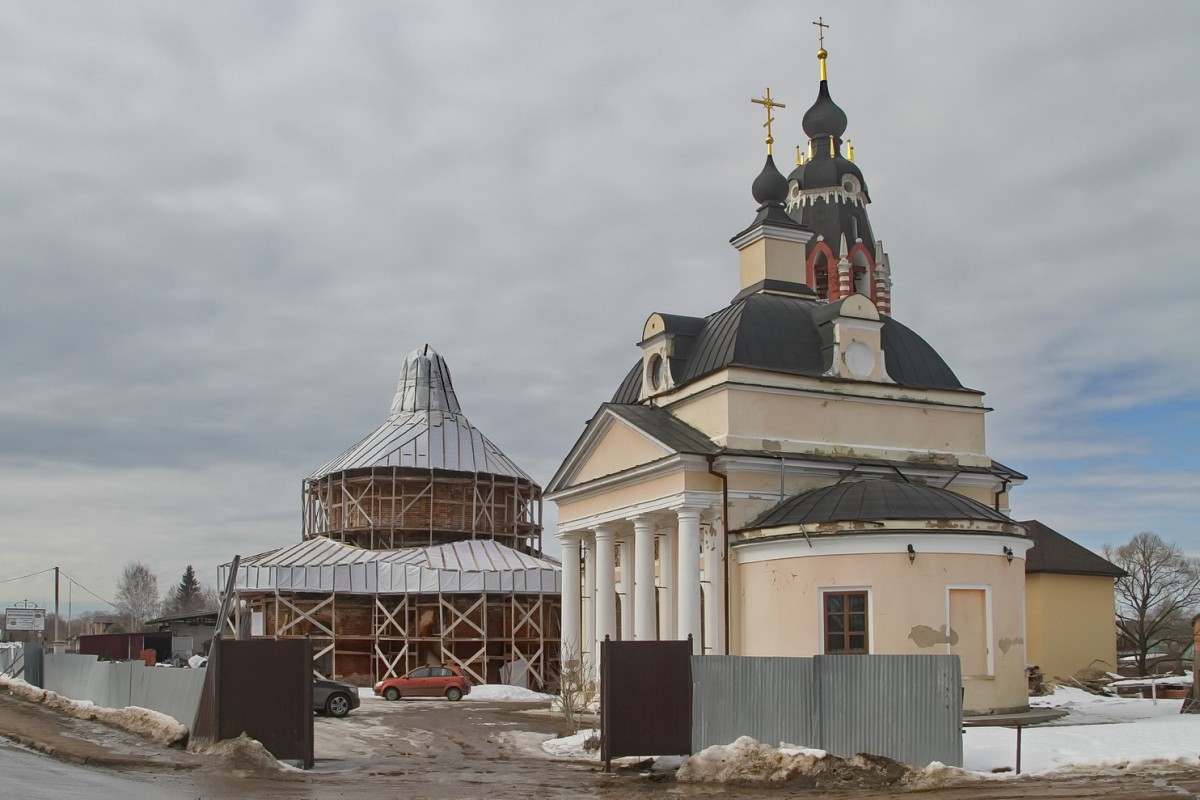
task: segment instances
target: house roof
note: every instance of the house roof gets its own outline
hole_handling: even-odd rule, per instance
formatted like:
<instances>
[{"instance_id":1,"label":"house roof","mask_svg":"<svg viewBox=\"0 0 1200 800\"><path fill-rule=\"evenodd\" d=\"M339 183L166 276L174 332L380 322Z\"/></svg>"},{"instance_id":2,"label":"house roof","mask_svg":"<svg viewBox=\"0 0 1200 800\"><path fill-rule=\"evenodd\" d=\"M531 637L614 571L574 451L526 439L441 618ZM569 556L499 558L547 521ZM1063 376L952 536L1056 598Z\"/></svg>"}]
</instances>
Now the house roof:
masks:
<instances>
[{"instance_id":1,"label":"house roof","mask_svg":"<svg viewBox=\"0 0 1200 800\"><path fill-rule=\"evenodd\" d=\"M953 520L1012 523L1011 518L999 511L953 491L896 480L866 478L848 480L793 496L763 513L745 528L752 529L779 527L788 525L833 522L904 520Z\"/></svg>"},{"instance_id":2,"label":"house roof","mask_svg":"<svg viewBox=\"0 0 1200 800\"><path fill-rule=\"evenodd\" d=\"M1034 541L1034 546L1027 552L1025 565L1026 573L1047 573L1102 576L1115 578L1127 576L1126 572L1104 558L1036 520L1030 520L1019 523L1025 527L1028 538Z\"/></svg>"}]
</instances>

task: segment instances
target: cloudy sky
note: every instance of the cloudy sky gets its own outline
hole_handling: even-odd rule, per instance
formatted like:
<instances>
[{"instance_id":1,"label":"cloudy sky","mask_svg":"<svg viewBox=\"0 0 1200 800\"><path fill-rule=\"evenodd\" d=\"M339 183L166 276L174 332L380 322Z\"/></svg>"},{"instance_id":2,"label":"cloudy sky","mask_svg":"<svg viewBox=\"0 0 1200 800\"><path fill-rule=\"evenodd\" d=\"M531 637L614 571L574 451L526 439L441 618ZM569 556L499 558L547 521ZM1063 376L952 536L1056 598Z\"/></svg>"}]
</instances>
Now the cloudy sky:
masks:
<instances>
[{"instance_id":1,"label":"cloudy sky","mask_svg":"<svg viewBox=\"0 0 1200 800\"><path fill-rule=\"evenodd\" d=\"M127 560L148 562L166 589L190 562L212 584L219 563L298 540L301 478L373 429L386 415L403 355L427 341L446 358L468 417L543 484L635 358L643 320L655 310L701 316L725 305L737 290L737 257L727 240L754 218L749 186L763 163L761 109L748 103L768 86L782 103L775 132L785 168L817 88L815 17L825 14L832 95L848 114L858 163L871 186L873 227L892 257L895 315L936 346L966 385L987 391L991 456L1031 476L1012 498L1016 518L1036 517L1092 548L1149 529L1200 553L1200 331L1196 223L1200 169L1200 94L1195 71L1198 3L819 3L789 2L533 3L5 3L0 10L0 531L0 601L51 598L50 579L10 580L55 565L106 600Z\"/></svg>"}]
</instances>

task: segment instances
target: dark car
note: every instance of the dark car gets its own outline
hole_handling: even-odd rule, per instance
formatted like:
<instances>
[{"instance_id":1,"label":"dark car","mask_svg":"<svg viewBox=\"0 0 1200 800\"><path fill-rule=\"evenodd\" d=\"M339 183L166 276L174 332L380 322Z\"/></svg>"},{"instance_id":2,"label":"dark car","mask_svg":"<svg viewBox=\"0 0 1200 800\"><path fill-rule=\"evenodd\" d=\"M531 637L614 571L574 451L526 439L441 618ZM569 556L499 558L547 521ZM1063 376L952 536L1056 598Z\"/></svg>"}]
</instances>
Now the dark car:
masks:
<instances>
[{"instance_id":1,"label":"dark car","mask_svg":"<svg viewBox=\"0 0 1200 800\"><path fill-rule=\"evenodd\" d=\"M389 678L376 683L373 688L374 694L389 700L397 700L403 697L438 697L443 696L452 701L457 701L470 692L470 683L457 668L441 666L427 666L415 669L403 677Z\"/></svg>"},{"instance_id":2,"label":"dark car","mask_svg":"<svg viewBox=\"0 0 1200 800\"><path fill-rule=\"evenodd\" d=\"M337 717L344 717L352 710L359 707L360 703L358 688L350 684L329 680L314 676L313 685L313 708L316 713Z\"/></svg>"}]
</instances>

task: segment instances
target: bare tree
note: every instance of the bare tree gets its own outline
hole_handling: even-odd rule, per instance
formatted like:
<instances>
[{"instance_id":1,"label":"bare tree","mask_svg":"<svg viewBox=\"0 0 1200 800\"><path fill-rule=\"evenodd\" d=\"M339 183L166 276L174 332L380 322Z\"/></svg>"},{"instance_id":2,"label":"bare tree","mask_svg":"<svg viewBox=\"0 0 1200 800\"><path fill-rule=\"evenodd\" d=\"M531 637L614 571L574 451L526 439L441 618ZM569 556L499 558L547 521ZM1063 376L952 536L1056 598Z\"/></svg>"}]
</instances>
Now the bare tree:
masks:
<instances>
[{"instance_id":1,"label":"bare tree","mask_svg":"<svg viewBox=\"0 0 1200 800\"><path fill-rule=\"evenodd\" d=\"M1116 580L1116 594L1118 609L1118 630L1132 647L1140 674L1147 674L1147 655L1163 644L1176 644L1181 632L1188 632L1187 620L1200 601L1200 561L1184 556L1178 545L1165 542L1155 533L1142 531L1125 544L1118 547L1104 546L1103 553L1106 558L1129 574Z\"/></svg>"},{"instance_id":2,"label":"bare tree","mask_svg":"<svg viewBox=\"0 0 1200 800\"><path fill-rule=\"evenodd\" d=\"M140 562L129 562L125 567L117 584L116 603L119 612L129 620L129 630L135 631L140 630L145 621L156 616L161 606L157 579L148 566Z\"/></svg>"}]
</instances>

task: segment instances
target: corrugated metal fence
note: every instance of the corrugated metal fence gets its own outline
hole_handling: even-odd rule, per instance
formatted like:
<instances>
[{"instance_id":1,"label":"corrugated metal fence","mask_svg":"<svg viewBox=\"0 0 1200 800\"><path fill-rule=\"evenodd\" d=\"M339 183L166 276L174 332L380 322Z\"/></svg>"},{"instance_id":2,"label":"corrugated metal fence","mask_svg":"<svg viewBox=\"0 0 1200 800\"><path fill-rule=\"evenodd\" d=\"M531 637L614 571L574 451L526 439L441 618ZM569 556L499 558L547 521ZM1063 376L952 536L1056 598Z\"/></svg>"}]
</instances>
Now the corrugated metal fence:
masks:
<instances>
[{"instance_id":1,"label":"corrugated metal fence","mask_svg":"<svg viewBox=\"0 0 1200 800\"><path fill-rule=\"evenodd\" d=\"M140 662L100 662L95 655L65 654L45 654L44 688L73 699L90 701L99 706L109 708L141 707L167 714L192 729L204 684L205 669L189 669L148 667Z\"/></svg>"},{"instance_id":2,"label":"corrugated metal fence","mask_svg":"<svg viewBox=\"0 0 1200 800\"><path fill-rule=\"evenodd\" d=\"M802 658L723 656L692 656L692 752L717 744L727 744L744 735L774 746L782 743L821 749L843 757L865 752L921 766L935 760L953 766L962 766L962 699L959 657L946 655L863 655Z\"/></svg>"}]
</instances>

